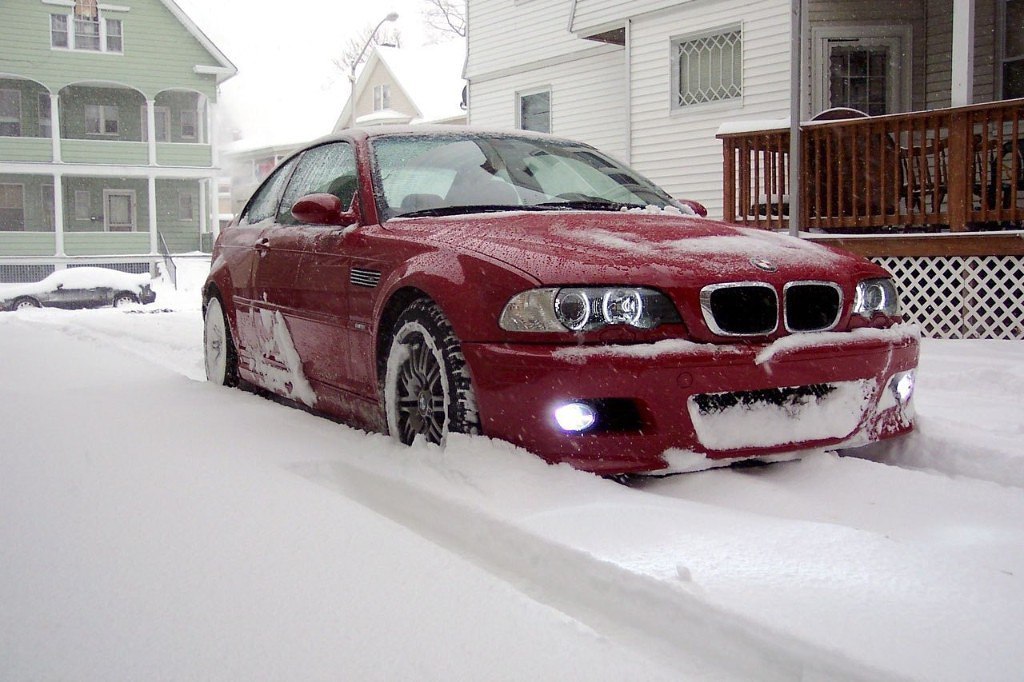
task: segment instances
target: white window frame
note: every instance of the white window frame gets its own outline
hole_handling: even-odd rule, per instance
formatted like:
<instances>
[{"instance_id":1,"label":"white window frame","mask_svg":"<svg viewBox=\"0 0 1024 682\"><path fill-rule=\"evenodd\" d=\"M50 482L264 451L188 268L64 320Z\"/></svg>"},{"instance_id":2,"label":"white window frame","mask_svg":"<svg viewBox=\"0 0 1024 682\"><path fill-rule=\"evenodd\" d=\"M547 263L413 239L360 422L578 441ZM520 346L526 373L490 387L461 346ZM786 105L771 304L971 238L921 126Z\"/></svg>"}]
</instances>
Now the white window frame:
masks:
<instances>
[{"instance_id":1,"label":"white window frame","mask_svg":"<svg viewBox=\"0 0 1024 682\"><path fill-rule=\"evenodd\" d=\"M72 43L71 32L69 26L70 14L52 13L49 15L50 21L50 30L51 48L56 49L71 49ZM63 19L64 25L62 31L57 30L54 24L56 19ZM54 39L56 35L63 33L63 44L57 44Z\"/></svg>"},{"instance_id":2,"label":"white window frame","mask_svg":"<svg viewBox=\"0 0 1024 682\"><path fill-rule=\"evenodd\" d=\"M103 26L103 39L102 44L105 52L116 54L123 54L124 50L124 25L122 20L108 17L100 16ZM111 32L112 24L116 24L118 29L116 35L117 41L119 44L116 50L111 46L111 38L115 37Z\"/></svg>"},{"instance_id":3,"label":"white window frame","mask_svg":"<svg viewBox=\"0 0 1024 682\"><path fill-rule=\"evenodd\" d=\"M742 100L745 89L744 30L742 23L731 23L700 32L679 35L670 37L670 67L671 77L670 108L673 112L690 110L695 107L737 102ZM683 78L680 72L680 52L683 46L726 36L738 32L739 74L737 83L730 83L724 93L698 98L696 94L688 95L696 101L681 102L683 95L681 91ZM710 72L706 74L702 71L699 78L711 80ZM690 93L696 93L695 89Z\"/></svg>"},{"instance_id":4,"label":"white window frame","mask_svg":"<svg viewBox=\"0 0 1024 682\"><path fill-rule=\"evenodd\" d=\"M103 223L105 232L110 232L110 222L109 215L107 210L109 198L113 196L126 196L130 198L130 214L131 220L129 232L136 232L138 227L137 222L137 211L136 194L135 190L127 189L103 189ZM118 230L115 232L123 232L123 230Z\"/></svg>"},{"instance_id":5,"label":"white window frame","mask_svg":"<svg viewBox=\"0 0 1024 682\"><path fill-rule=\"evenodd\" d=\"M894 48L890 53L891 78L887 95L891 113L910 111L912 62L913 47L912 42L912 27L908 24L894 24L886 26L870 25L838 24L812 27L811 37L812 45L812 74L811 103L815 114L829 108L828 60L828 40L876 40L891 39L898 42L898 48Z\"/></svg>"},{"instance_id":6,"label":"white window frame","mask_svg":"<svg viewBox=\"0 0 1024 682\"><path fill-rule=\"evenodd\" d=\"M7 116L0 117L0 123L9 124L16 123L18 127L18 134L5 137L22 137L24 130L24 116L22 102L22 94L20 90L12 88L2 88L0 93L13 93L17 102L18 111L19 113L17 117Z\"/></svg>"},{"instance_id":7,"label":"white window frame","mask_svg":"<svg viewBox=\"0 0 1024 682\"><path fill-rule=\"evenodd\" d=\"M74 190L74 219L77 221L92 221L92 208L91 204L92 194L90 190Z\"/></svg>"},{"instance_id":8,"label":"white window frame","mask_svg":"<svg viewBox=\"0 0 1024 682\"><path fill-rule=\"evenodd\" d=\"M75 49L92 52L100 52L104 51L104 47L102 19L97 8L95 20L87 18L80 18L72 13L71 20L73 28L73 34L74 38L73 42ZM95 25L95 33L80 31L80 27ZM90 42L95 38L95 46L83 47L80 43L86 42L85 38Z\"/></svg>"},{"instance_id":9,"label":"white window frame","mask_svg":"<svg viewBox=\"0 0 1024 682\"><path fill-rule=\"evenodd\" d=\"M52 0L47 4L64 5L70 5L66 12L51 12L46 16L49 22L50 48L54 50L66 50L115 55L124 55L125 35L123 19L110 16L112 12L127 12L131 8L122 6L104 5L99 5L97 11L98 37L99 43L97 48L83 47L79 44L77 25L78 19L75 15L72 0L66 3ZM55 44L54 39L55 32L53 24L53 17L63 17L65 21L64 35L66 44L62 45ZM110 26L109 22L116 22L119 26L120 31L119 35L110 35ZM110 38L120 37L120 49L112 49Z\"/></svg>"},{"instance_id":10,"label":"white window frame","mask_svg":"<svg viewBox=\"0 0 1024 682\"><path fill-rule=\"evenodd\" d=\"M390 84L381 84L375 85L373 91L373 111L377 112L391 108L391 91Z\"/></svg>"},{"instance_id":11,"label":"white window frame","mask_svg":"<svg viewBox=\"0 0 1024 682\"><path fill-rule=\"evenodd\" d=\"M537 88L517 91L515 95L515 106L516 128L522 130L535 130L525 128L522 115L524 99L530 97L543 94L547 95L548 102L547 123L547 131L536 131L539 132L553 132L553 101L552 88L548 86Z\"/></svg>"},{"instance_id":12,"label":"white window frame","mask_svg":"<svg viewBox=\"0 0 1024 682\"><path fill-rule=\"evenodd\" d=\"M26 227L25 202L25 185L22 183L0 183L0 186L5 187L17 187L21 197L20 207L16 206L0 206L0 209L7 210L12 210L20 208L22 214L21 223L21 231L24 231Z\"/></svg>"},{"instance_id":13,"label":"white window frame","mask_svg":"<svg viewBox=\"0 0 1024 682\"><path fill-rule=\"evenodd\" d=\"M199 128L199 116L198 111L190 109L185 109L179 112L179 127L181 140L198 140L200 131ZM192 126L193 132L190 134L186 134L185 129L187 124ZM192 120L190 122L186 120L190 116Z\"/></svg>"},{"instance_id":14,"label":"white window frame","mask_svg":"<svg viewBox=\"0 0 1024 682\"><path fill-rule=\"evenodd\" d=\"M90 135L108 137L116 137L120 135L119 111L117 105L93 104L87 104L84 109L86 129L86 134ZM98 133L89 129L90 113L90 109L98 111ZM107 131L107 124L112 121L115 125L115 130L112 132Z\"/></svg>"}]
</instances>

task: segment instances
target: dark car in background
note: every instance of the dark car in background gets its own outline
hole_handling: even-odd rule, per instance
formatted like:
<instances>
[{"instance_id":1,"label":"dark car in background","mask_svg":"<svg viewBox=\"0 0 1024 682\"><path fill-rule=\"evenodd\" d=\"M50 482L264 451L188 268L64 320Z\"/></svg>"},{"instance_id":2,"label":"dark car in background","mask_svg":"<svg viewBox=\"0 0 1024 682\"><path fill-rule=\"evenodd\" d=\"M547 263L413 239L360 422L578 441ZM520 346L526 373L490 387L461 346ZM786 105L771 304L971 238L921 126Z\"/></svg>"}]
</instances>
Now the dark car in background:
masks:
<instances>
[{"instance_id":1,"label":"dark car in background","mask_svg":"<svg viewBox=\"0 0 1024 682\"><path fill-rule=\"evenodd\" d=\"M207 376L219 385L246 382L350 424L390 434L405 443L420 439L440 444L450 432L479 434L512 442L546 458L602 474L685 471L741 460L791 458L810 448L852 447L909 432L913 425L912 393L918 354L918 328L903 324L895 283L883 269L862 258L802 240L710 220L644 178L587 145L548 136L454 128L387 128L345 132L312 144L281 163L217 240L203 301Z\"/></svg>"},{"instance_id":2,"label":"dark car in background","mask_svg":"<svg viewBox=\"0 0 1024 682\"><path fill-rule=\"evenodd\" d=\"M19 284L0 284L0 310L14 310L28 308L51 307L70 309L111 306L118 307L130 304L145 304L155 302L156 295L150 286L151 277L147 274L130 274L107 268L86 266L58 270L39 282Z\"/></svg>"}]
</instances>

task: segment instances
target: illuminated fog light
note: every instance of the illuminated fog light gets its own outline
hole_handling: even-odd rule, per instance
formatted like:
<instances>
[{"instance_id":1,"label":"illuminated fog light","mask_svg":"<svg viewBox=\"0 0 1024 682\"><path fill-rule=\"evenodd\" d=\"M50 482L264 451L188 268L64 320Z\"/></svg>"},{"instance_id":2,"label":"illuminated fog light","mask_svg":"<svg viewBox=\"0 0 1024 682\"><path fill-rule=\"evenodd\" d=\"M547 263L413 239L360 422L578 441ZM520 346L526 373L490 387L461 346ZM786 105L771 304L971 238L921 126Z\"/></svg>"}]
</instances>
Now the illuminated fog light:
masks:
<instances>
[{"instance_id":1,"label":"illuminated fog light","mask_svg":"<svg viewBox=\"0 0 1024 682\"><path fill-rule=\"evenodd\" d=\"M567 432L581 432L587 430L595 424L597 416L593 407L584 403L569 403L556 409L554 415L557 423L561 429Z\"/></svg>"},{"instance_id":2,"label":"illuminated fog light","mask_svg":"<svg viewBox=\"0 0 1024 682\"><path fill-rule=\"evenodd\" d=\"M895 396L900 404L904 405L908 403L912 397L915 385L915 372L912 370L896 374L891 381L890 386Z\"/></svg>"}]
</instances>

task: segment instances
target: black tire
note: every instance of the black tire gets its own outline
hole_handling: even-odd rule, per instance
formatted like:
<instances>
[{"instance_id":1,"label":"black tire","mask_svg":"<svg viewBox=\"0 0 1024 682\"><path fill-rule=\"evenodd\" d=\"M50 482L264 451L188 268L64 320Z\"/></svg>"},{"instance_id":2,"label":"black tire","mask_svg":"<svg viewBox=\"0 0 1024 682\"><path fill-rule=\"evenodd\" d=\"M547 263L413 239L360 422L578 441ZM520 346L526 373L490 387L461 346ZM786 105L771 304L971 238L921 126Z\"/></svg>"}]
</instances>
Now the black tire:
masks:
<instances>
[{"instance_id":1,"label":"black tire","mask_svg":"<svg viewBox=\"0 0 1024 682\"><path fill-rule=\"evenodd\" d=\"M219 298L211 297L207 305L204 320L204 358L208 382L235 388L239 384L237 351L231 334L231 330Z\"/></svg>"},{"instance_id":2,"label":"black tire","mask_svg":"<svg viewBox=\"0 0 1024 682\"><path fill-rule=\"evenodd\" d=\"M30 308L42 308L41 304L35 299L28 297L24 297L15 300L11 307L11 310L16 310Z\"/></svg>"},{"instance_id":3,"label":"black tire","mask_svg":"<svg viewBox=\"0 0 1024 682\"><path fill-rule=\"evenodd\" d=\"M446 317L436 304L426 299L415 301L401 313L395 324L386 362L383 396L388 434L406 444L411 444L418 435L433 443L442 443L448 433L480 433L478 412L470 374L459 341Z\"/></svg>"},{"instance_id":4,"label":"black tire","mask_svg":"<svg viewBox=\"0 0 1024 682\"><path fill-rule=\"evenodd\" d=\"M119 292L112 298L112 306L115 308L123 307L125 305L138 302L138 298L133 294L129 292Z\"/></svg>"}]
</instances>

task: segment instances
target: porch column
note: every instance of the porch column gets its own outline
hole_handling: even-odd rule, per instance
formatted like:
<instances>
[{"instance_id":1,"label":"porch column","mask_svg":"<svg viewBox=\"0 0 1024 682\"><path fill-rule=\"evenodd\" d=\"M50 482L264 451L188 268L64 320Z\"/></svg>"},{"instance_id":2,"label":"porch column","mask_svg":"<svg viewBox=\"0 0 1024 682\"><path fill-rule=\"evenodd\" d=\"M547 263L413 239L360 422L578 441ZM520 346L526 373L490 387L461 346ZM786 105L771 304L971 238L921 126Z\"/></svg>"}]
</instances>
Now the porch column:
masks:
<instances>
[{"instance_id":1,"label":"porch column","mask_svg":"<svg viewBox=\"0 0 1024 682\"><path fill-rule=\"evenodd\" d=\"M157 216L156 179L152 174L148 178L148 212L150 239L150 251L151 255L157 255L159 251Z\"/></svg>"},{"instance_id":2,"label":"porch column","mask_svg":"<svg viewBox=\"0 0 1024 682\"><path fill-rule=\"evenodd\" d=\"M975 0L953 0L952 78L951 89L951 106L956 107L966 106L973 102L974 48L975 14Z\"/></svg>"},{"instance_id":3,"label":"porch column","mask_svg":"<svg viewBox=\"0 0 1024 682\"><path fill-rule=\"evenodd\" d=\"M63 191L62 183L63 177L59 172L54 174L53 180L54 192L54 219L55 241L55 256L60 257L66 256L64 244L64 214Z\"/></svg>"},{"instance_id":4,"label":"porch column","mask_svg":"<svg viewBox=\"0 0 1024 682\"><path fill-rule=\"evenodd\" d=\"M211 210L212 221L209 230L212 234L214 241L220 235L220 192L217 178L209 178L208 183L210 200L212 205Z\"/></svg>"},{"instance_id":5,"label":"porch column","mask_svg":"<svg viewBox=\"0 0 1024 682\"><path fill-rule=\"evenodd\" d=\"M59 94L49 93L50 100L51 132L52 157L53 163L58 163L62 162L61 155L60 120Z\"/></svg>"},{"instance_id":6,"label":"porch column","mask_svg":"<svg viewBox=\"0 0 1024 682\"><path fill-rule=\"evenodd\" d=\"M200 247L202 242L202 235L209 230L209 205L207 201L208 189L208 183L202 179L198 181L199 197L199 231Z\"/></svg>"},{"instance_id":7,"label":"porch column","mask_svg":"<svg viewBox=\"0 0 1024 682\"><path fill-rule=\"evenodd\" d=\"M155 101L147 98L146 103L146 109L148 140L148 149L149 165L153 166L157 164L157 158L155 130Z\"/></svg>"}]
</instances>

